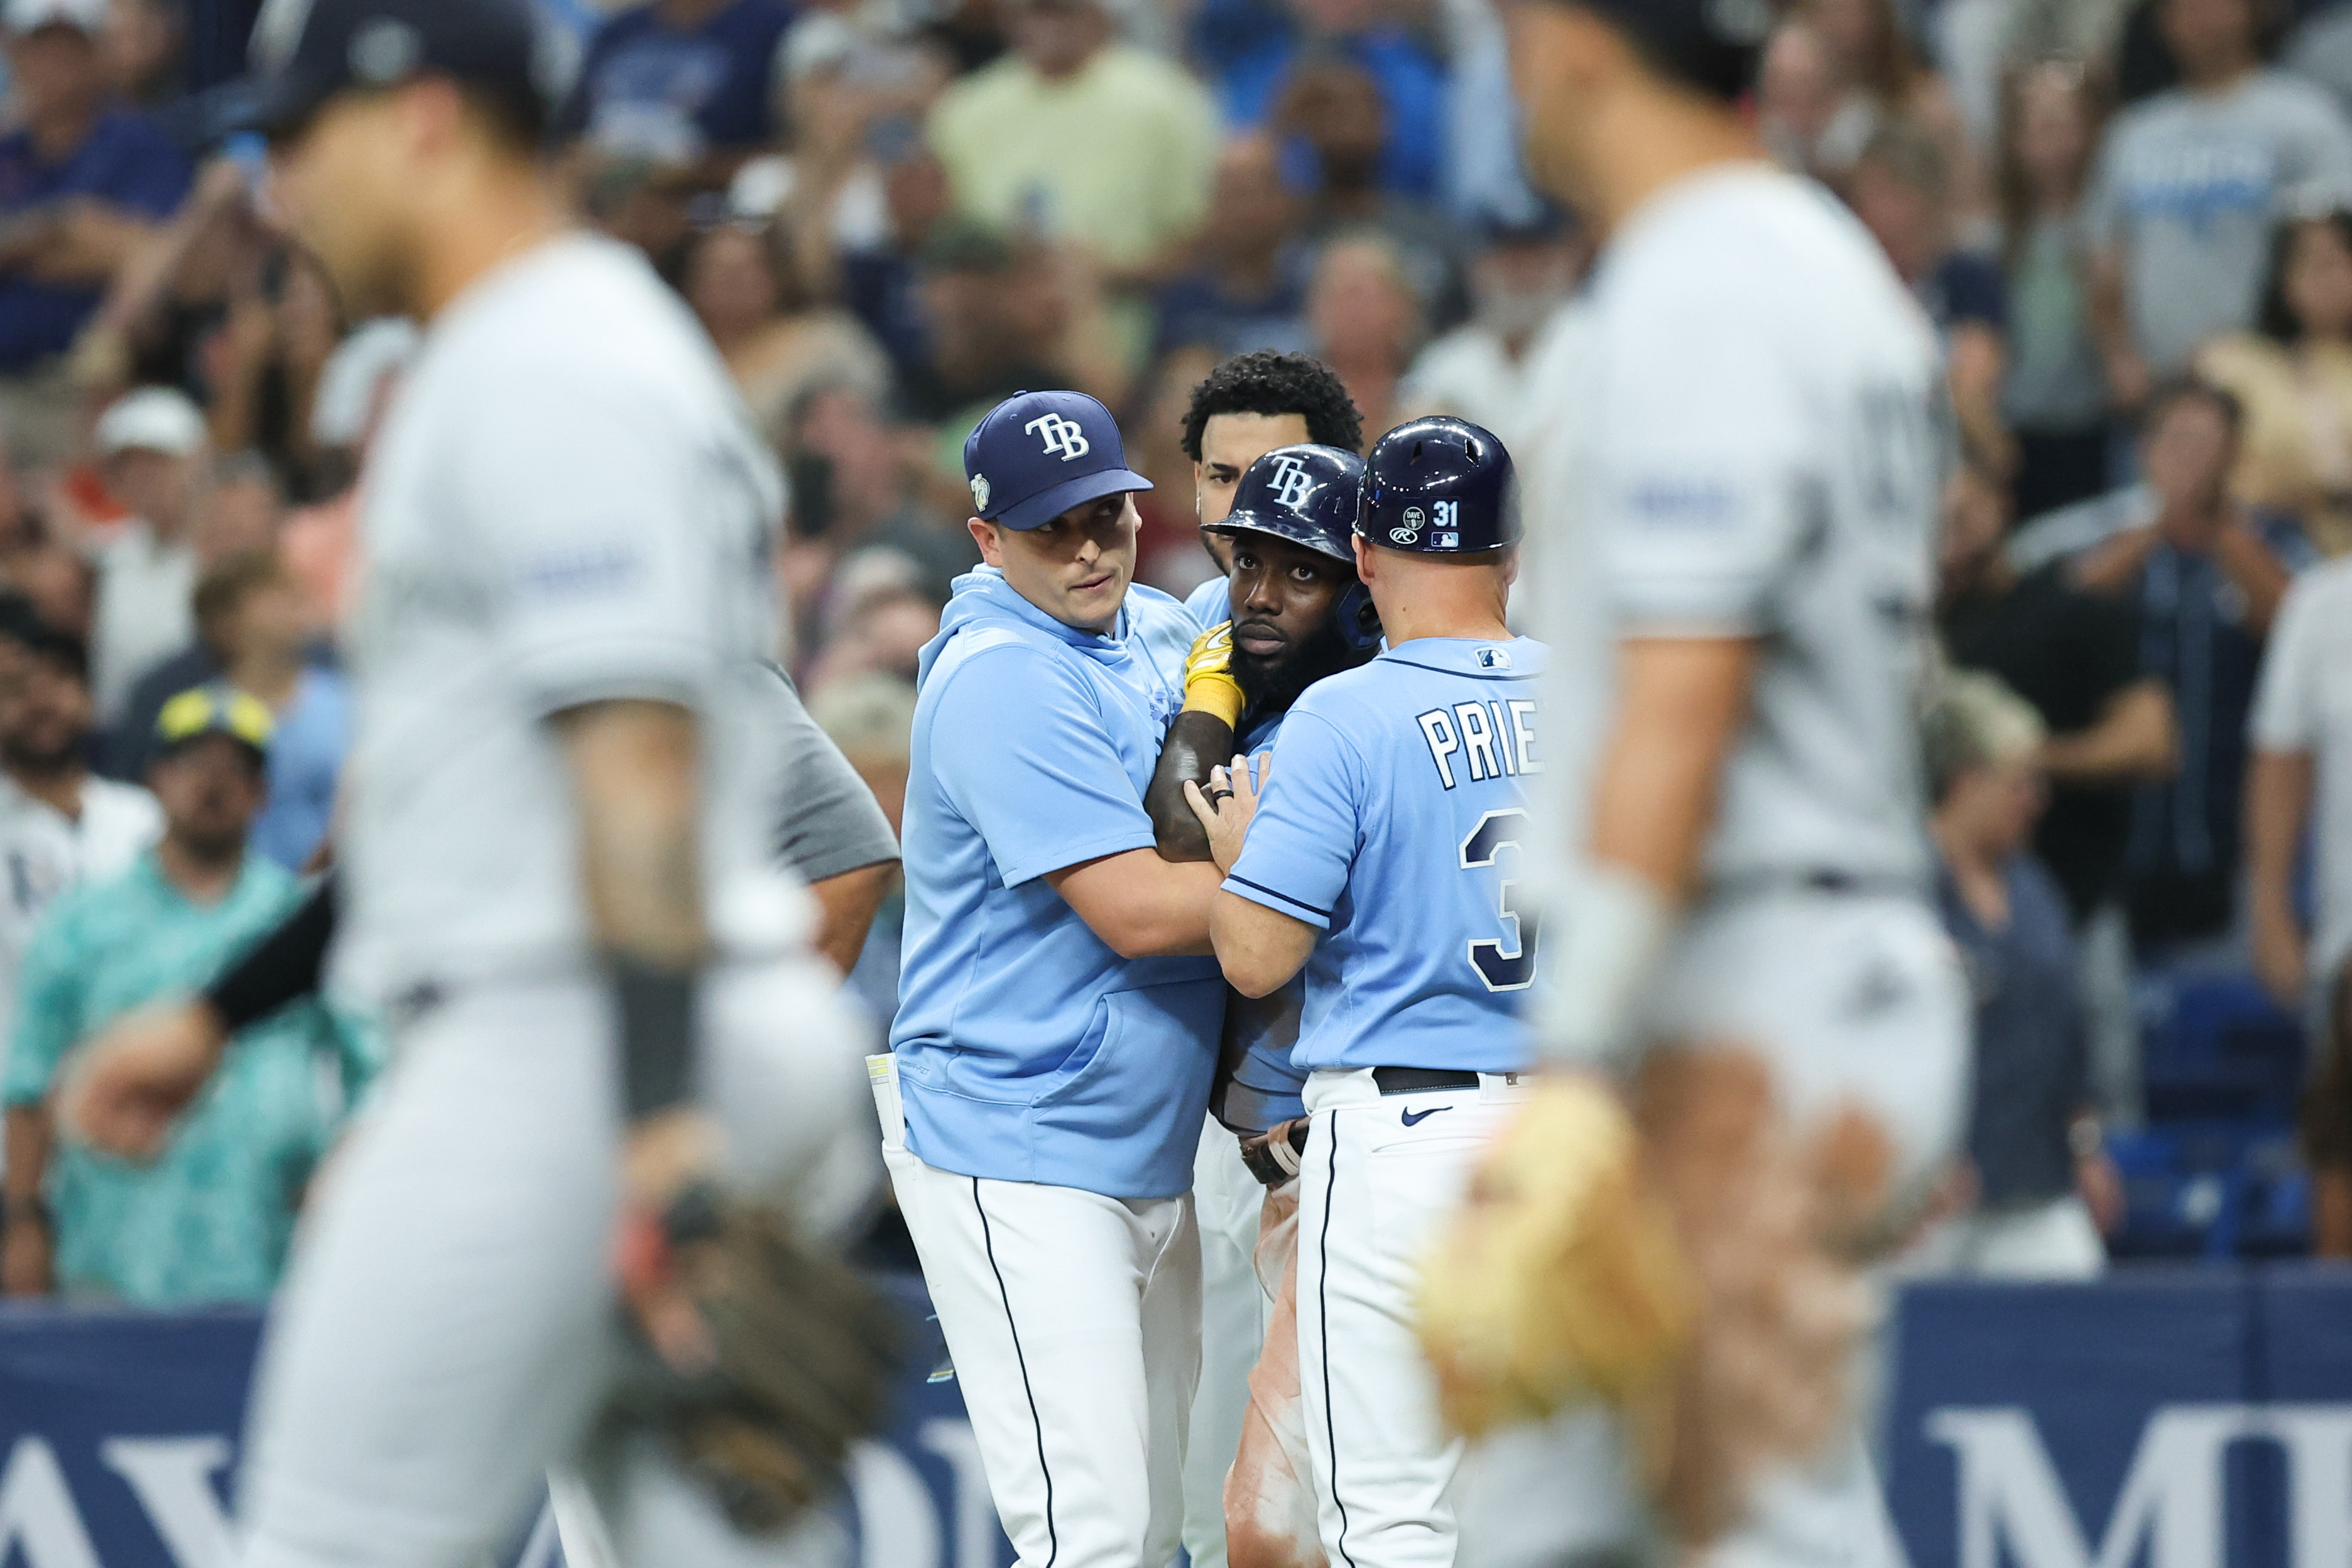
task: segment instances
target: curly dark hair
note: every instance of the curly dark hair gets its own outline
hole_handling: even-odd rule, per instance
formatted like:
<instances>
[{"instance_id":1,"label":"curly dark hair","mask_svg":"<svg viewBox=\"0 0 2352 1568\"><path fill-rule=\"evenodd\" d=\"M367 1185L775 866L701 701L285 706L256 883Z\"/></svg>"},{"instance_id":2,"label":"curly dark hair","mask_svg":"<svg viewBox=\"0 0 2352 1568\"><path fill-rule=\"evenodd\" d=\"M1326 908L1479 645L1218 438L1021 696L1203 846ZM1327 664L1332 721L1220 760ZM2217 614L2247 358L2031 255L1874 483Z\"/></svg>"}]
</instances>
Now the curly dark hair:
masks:
<instances>
[{"instance_id":1,"label":"curly dark hair","mask_svg":"<svg viewBox=\"0 0 2352 1568\"><path fill-rule=\"evenodd\" d=\"M1223 414L1299 415L1305 418L1309 441L1360 453L1363 447L1362 416L1335 372L1324 363L1305 354L1263 350L1236 355L1223 362L1194 387L1183 422L1182 450L1195 462L1201 461L1203 431L1210 417Z\"/></svg>"}]
</instances>

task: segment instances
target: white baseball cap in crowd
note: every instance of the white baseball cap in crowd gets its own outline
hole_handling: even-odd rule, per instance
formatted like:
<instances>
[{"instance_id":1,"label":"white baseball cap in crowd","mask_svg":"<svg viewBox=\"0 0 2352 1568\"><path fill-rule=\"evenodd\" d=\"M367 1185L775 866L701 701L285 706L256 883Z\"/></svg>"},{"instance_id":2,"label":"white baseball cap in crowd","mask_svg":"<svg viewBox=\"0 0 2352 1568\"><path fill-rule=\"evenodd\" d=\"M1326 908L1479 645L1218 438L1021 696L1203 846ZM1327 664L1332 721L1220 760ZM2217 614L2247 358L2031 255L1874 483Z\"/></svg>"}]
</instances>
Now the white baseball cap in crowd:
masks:
<instances>
[{"instance_id":1,"label":"white baseball cap in crowd","mask_svg":"<svg viewBox=\"0 0 2352 1568\"><path fill-rule=\"evenodd\" d=\"M150 386L134 390L110 405L99 418L93 437L98 454L103 459L131 450L150 450L173 457L189 457L203 447L207 428L201 410L187 395L173 388Z\"/></svg>"},{"instance_id":2,"label":"white baseball cap in crowd","mask_svg":"<svg viewBox=\"0 0 2352 1568\"><path fill-rule=\"evenodd\" d=\"M96 37L105 27L108 12L108 0L7 0L0 8L0 27L12 34L25 37L52 25L71 27Z\"/></svg>"}]
</instances>

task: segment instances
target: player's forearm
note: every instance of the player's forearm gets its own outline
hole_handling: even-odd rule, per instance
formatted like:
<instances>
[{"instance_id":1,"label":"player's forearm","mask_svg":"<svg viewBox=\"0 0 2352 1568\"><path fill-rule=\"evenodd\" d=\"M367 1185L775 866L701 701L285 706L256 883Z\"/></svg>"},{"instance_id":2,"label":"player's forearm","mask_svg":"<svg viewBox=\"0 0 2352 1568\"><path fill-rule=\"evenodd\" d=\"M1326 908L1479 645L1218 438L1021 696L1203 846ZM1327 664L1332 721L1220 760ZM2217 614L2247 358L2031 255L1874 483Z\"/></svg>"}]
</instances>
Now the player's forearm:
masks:
<instances>
[{"instance_id":1,"label":"player's forearm","mask_svg":"<svg viewBox=\"0 0 2352 1568\"><path fill-rule=\"evenodd\" d=\"M2291 910L2294 868L2313 788L2314 766L2310 753L2256 750L2251 756L2245 784L2245 851L2250 897L2262 912Z\"/></svg>"},{"instance_id":2,"label":"player's forearm","mask_svg":"<svg viewBox=\"0 0 2352 1568\"><path fill-rule=\"evenodd\" d=\"M1212 858L1207 835L1183 796L1185 783L1205 785L1213 767L1230 759L1236 750L1234 728L1215 714L1195 710L1180 711L1171 729L1144 801L1152 822L1157 850L1162 858L1173 862L1206 862Z\"/></svg>"},{"instance_id":3,"label":"player's forearm","mask_svg":"<svg viewBox=\"0 0 2352 1568\"><path fill-rule=\"evenodd\" d=\"M816 881L810 887L820 906L821 919L815 947L845 976L857 963L877 911L898 869L898 862L887 859Z\"/></svg>"},{"instance_id":4,"label":"player's forearm","mask_svg":"<svg viewBox=\"0 0 2352 1568\"><path fill-rule=\"evenodd\" d=\"M1210 954L1210 907L1223 877L1213 863L1169 863L1152 850L1134 849L1048 873L1045 879L1101 941L1123 959Z\"/></svg>"},{"instance_id":5,"label":"player's forearm","mask_svg":"<svg viewBox=\"0 0 2352 1568\"><path fill-rule=\"evenodd\" d=\"M2150 679L2135 683L2112 699L2099 720L2086 730L2052 737L2043 750L2042 767L2053 779L2066 783L2094 784L2168 777L2178 766L2178 745L2173 707L2168 691L2160 681Z\"/></svg>"},{"instance_id":6,"label":"player's forearm","mask_svg":"<svg viewBox=\"0 0 2352 1568\"><path fill-rule=\"evenodd\" d=\"M41 1199L52 1140L52 1126L47 1108L37 1103L7 1107L5 1117L5 1132L0 1132L0 1149L5 1149L5 1167L0 1167L0 1201L11 1214L25 1212Z\"/></svg>"},{"instance_id":7,"label":"player's forearm","mask_svg":"<svg viewBox=\"0 0 2352 1568\"><path fill-rule=\"evenodd\" d=\"M625 1110L632 1121L643 1123L681 1105L690 1094L698 975L711 951L701 896L698 837L698 731L694 714L673 705L621 700L567 711L560 720L578 811L582 875L591 931L613 978L620 1022Z\"/></svg>"},{"instance_id":8,"label":"player's forearm","mask_svg":"<svg viewBox=\"0 0 2352 1568\"><path fill-rule=\"evenodd\" d=\"M1304 965L1320 934L1317 928L1223 889L1214 898L1212 911L1212 936L1215 953L1229 985L1245 996L1255 998L1269 994L1293 978Z\"/></svg>"},{"instance_id":9,"label":"player's forearm","mask_svg":"<svg viewBox=\"0 0 2352 1568\"><path fill-rule=\"evenodd\" d=\"M1595 788L1590 850L1593 858L1640 877L1673 903L1685 900L1694 888L1716 808L1720 776L1746 716L1754 656L1753 641L1735 638L1684 639L1637 639L1622 645L1615 725L1603 752Z\"/></svg>"}]
</instances>

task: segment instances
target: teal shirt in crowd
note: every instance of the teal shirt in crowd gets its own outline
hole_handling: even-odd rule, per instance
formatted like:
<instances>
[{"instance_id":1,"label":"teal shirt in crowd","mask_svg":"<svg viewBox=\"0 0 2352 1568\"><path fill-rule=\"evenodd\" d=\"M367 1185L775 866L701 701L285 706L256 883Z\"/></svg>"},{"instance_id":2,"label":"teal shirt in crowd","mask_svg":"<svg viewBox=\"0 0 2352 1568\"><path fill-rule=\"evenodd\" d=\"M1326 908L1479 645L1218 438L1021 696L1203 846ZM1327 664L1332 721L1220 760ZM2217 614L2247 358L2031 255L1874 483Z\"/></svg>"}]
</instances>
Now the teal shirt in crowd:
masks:
<instances>
[{"instance_id":1,"label":"teal shirt in crowd","mask_svg":"<svg viewBox=\"0 0 2352 1568\"><path fill-rule=\"evenodd\" d=\"M263 1300L278 1280L305 1183L377 1064L376 1032L313 1001L300 1001L243 1033L233 1041L222 1067L154 1165L136 1166L57 1142L47 1182L56 1230L55 1272L62 1293L160 1308ZM41 1101L69 1047L121 1014L160 997L186 994L207 982L236 953L277 925L301 899L298 879L257 853L249 853L229 894L211 906L194 904L165 879L151 849L122 878L66 893L44 914L25 956L5 1079L5 1101L12 1107Z\"/></svg>"}]
</instances>

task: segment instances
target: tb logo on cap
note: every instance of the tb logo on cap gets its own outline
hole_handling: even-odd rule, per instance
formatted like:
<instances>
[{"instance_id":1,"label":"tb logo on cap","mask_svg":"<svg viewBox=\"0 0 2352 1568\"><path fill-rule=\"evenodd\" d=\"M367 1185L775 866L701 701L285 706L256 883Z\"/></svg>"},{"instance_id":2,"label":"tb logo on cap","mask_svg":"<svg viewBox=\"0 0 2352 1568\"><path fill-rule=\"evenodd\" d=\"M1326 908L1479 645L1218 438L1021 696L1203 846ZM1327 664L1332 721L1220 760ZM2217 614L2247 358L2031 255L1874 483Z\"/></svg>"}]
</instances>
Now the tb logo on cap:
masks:
<instances>
[{"instance_id":1,"label":"tb logo on cap","mask_svg":"<svg viewBox=\"0 0 2352 1568\"><path fill-rule=\"evenodd\" d=\"M1023 426L1025 432L1040 436L1045 455L1057 455L1066 462L1086 456L1092 448L1080 423L1057 413L1051 413L1031 421Z\"/></svg>"},{"instance_id":2,"label":"tb logo on cap","mask_svg":"<svg viewBox=\"0 0 2352 1568\"><path fill-rule=\"evenodd\" d=\"M1290 456L1275 458L1276 477L1276 500L1285 509L1295 511L1304 509L1320 486L1302 461Z\"/></svg>"}]
</instances>

